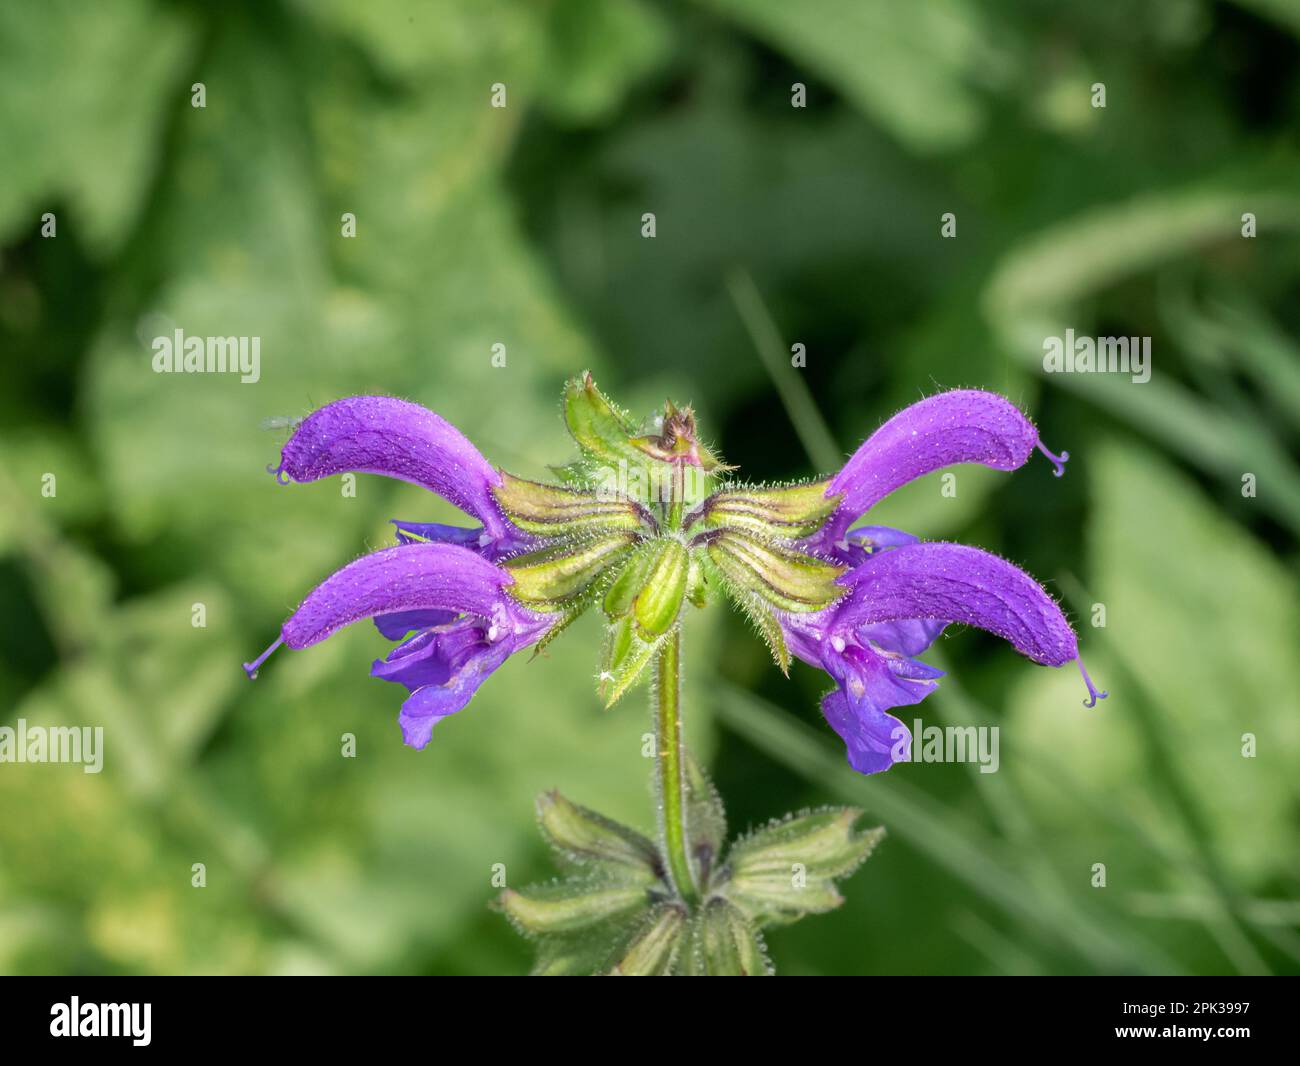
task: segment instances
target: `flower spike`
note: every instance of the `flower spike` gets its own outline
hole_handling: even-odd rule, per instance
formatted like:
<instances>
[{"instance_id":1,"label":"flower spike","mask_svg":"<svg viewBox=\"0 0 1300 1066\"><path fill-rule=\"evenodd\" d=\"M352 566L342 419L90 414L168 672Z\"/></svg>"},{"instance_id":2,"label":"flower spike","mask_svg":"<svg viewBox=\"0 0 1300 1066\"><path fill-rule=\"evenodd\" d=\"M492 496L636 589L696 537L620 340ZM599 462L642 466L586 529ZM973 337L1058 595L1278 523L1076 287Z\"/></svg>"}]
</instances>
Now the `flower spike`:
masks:
<instances>
[{"instance_id":1,"label":"flower spike","mask_svg":"<svg viewBox=\"0 0 1300 1066\"><path fill-rule=\"evenodd\" d=\"M871 775L912 759L912 736L894 711L924 702L945 674L920 659L949 624L973 625L1000 637L1033 662L1054 667L1077 662L1093 707L1108 694L1095 686L1079 658L1078 639L1056 602L1031 576L1004 559L968 545L924 541L910 532L872 523L850 528L894 488L957 462L1013 471L1041 450L1061 476L1068 454L1048 451L1030 420L1004 397L972 389L931 396L889 418L831 478L770 486L723 480L731 469L701 442L693 408L668 403L661 414L638 422L611 402L586 373L565 387L565 418L580 455L554 470L558 484L522 479L492 466L454 426L421 406L382 396L351 397L328 405L296 425L273 472L280 483L311 481L346 471L375 473L421 485L467 512L479 525L393 520L398 544L355 559L319 583L283 624L275 642L243 668L251 679L280 645L303 650L366 618L392 644L370 666L371 675L406 690L397 720L406 745L422 750L441 721L463 709L494 672L522 648L542 649L591 608L606 620L597 690L607 707L649 674L655 722L657 841L550 792L537 803L542 831L569 874L545 885L505 889L496 904L521 931L538 938L538 974L771 975L762 929L835 908L844 902L836 884L869 855L884 831L855 829L860 810L822 808L777 820L729 845L722 800L684 744L681 713L683 618L722 591L749 616L784 673L792 656L823 670L833 683L820 708L855 771Z\"/></svg>"}]
</instances>

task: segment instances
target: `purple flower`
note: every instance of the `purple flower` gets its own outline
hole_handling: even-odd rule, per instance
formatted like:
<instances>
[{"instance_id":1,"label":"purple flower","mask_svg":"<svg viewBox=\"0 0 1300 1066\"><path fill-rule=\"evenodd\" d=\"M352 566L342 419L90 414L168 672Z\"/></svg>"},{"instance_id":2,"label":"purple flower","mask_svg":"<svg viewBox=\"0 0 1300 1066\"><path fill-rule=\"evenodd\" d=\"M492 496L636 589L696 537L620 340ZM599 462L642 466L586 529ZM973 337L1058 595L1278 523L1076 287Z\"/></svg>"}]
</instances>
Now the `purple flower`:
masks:
<instances>
[{"instance_id":1,"label":"purple flower","mask_svg":"<svg viewBox=\"0 0 1300 1066\"><path fill-rule=\"evenodd\" d=\"M437 414L413 403L379 395L345 398L321 408L300 422L282 451L281 463L270 470L282 483L309 482L346 472L379 474L416 484L436 493L479 521L478 528L395 521L401 542L432 541L464 545L494 560L531 545L531 539L506 518L491 491L502 483L502 476L460 431Z\"/></svg>"},{"instance_id":2,"label":"purple flower","mask_svg":"<svg viewBox=\"0 0 1300 1066\"><path fill-rule=\"evenodd\" d=\"M405 685L409 693L398 718L407 744L420 749L427 744L434 723L465 706L483 680L510 655L547 635L559 616L531 611L514 601L506 591L515 579L495 562L534 544L536 539L516 527L504 516L492 492L504 479L454 426L418 405L386 397L354 397L328 405L302 421L282 450L281 463L272 470L283 483L311 481L343 472L377 473L422 485L469 513L481 523L477 528L395 521L399 545L362 557L333 574L312 591L282 627L280 637L244 670L251 676L281 643L295 649L309 648L351 622L370 617L384 637L401 643L372 667L371 675Z\"/></svg>"},{"instance_id":3,"label":"purple flower","mask_svg":"<svg viewBox=\"0 0 1300 1066\"><path fill-rule=\"evenodd\" d=\"M282 482L306 482L344 472L371 472L423 485L471 515L477 526L395 521L398 545L360 558L323 581L284 624L278 641L245 668L251 677L279 644L306 649L351 622L370 617L382 635L398 644L370 672L407 688L399 719L407 744L421 748L438 720L463 708L486 677L521 647L543 645L596 603L609 621L599 673L602 694L611 703L637 681L675 633L687 603L702 607L718 586L754 618L784 668L791 654L826 671L837 685L823 701L824 716L846 743L852 766L868 774L908 758L910 737L890 709L918 703L934 689L942 672L917 660L950 622L974 625L997 634L1034 662L1055 666L1078 660L1077 638L1055 603L1034 580L1009 563L969 546L921 542L912 534L877 525L849 528L881 498L916 477L954 463L975 462L1006 471L1022 466L1037 447L1062 471L1064 460L1043 448L1033 424L1011 403L991 393L963 390L939 394L907 408L880 427L829 481L781 487L715 484L730 468L699 442L692 409L666 405L664 417L638 426L582 375L565 390L565 418L581 458L563 469L564 484L530 482L495 468L449 422L415 404L384 397L356 397L329 404L298 424L273 471ZM685 488L688 465L707 482L705 499L610 492L612 471L623 473L617 484ZM1084 673L1092 706L1101 696Z\"/></svg>"},{"instance_id":4,"label":"purple flower","mask_svg":"<svg viewBox=\"0 0 1300 1066\"><path fill-rule=\"evenodd\" d=\"M1040 443L1036 429L1017 407L1001 396L979 390L952 390L922 400L898 412L865 441L828 484L826 497L840 496L836 509L819 533L806 543L811 550L824 550L848 562L860 562L863 556L854 542L854 535L870 539L884 534L880 547L891 547L910 535L879 527L864 527L845 538L849 526L883 498L912 480L945 467L961 463L976 463L1007 472L1023 466L1036 447L1054 463L1056 477L1062 476L1069 452L1056 456Z\"/></svg>"},{"instance_id":5,"label":"purple flower","mask_svg":"<svg viewBox=\"0 0 1300 1066\"><path fill-rule=\"evenodd\" d=\"M1000 636L1032 661L1057 667L1079 659L1076 636L1057 605L1031 577L1013 565L979 549L955 544L923 543L908 533L877 526L846 529L881 498L913 479L954 463L975 462L1006 471L1022 466L1036 447L1052 460L1060 477L1068 452L1056 457L1040 443L1035 426L1009 401L984 391L958 390L932 396L899 412L870 437L826 486L825 496L840 499L825 525L800 545L803 549L851 567L837 581L849 589L846 597L817 614L780 612L778 618L791 653L830 674L838 686L822 700L823 715L846 743L850 764L862 773L875 773L910 758L910 733L888 710L918 703L936 688L942 672L917 660L949 623L971 624ZM1079 661L1090 696L1088 707L1107 694L1097 690Z\"/></svg>"}]
</instances>

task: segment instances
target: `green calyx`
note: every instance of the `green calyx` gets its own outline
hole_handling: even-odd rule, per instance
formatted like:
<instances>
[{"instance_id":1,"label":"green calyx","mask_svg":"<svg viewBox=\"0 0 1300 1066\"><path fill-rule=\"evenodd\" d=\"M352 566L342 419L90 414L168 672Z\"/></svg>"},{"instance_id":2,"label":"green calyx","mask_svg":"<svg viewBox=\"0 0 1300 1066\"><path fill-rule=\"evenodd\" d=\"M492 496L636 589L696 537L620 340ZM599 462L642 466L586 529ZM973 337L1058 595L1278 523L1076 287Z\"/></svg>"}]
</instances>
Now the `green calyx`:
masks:
<instances>
[{"instance_id":1,"label":"green calyx","mask_svg":"<svg viewBox=\"0 0 1300 1066\"><path fill-rule=\"evenodd\" d=\"M588 595L598 588L602 580L625 560L638 540L637 534L629 532L612 532L581 539L566 541L511 558L502 564L514 580L509 590L516 600L534 610L544 611L579 610L586 606Z\"/></svg>"},{"instance_id":2,"label":"green calyx","mask_svg":"<svg viewBox=\"0 0 1300 1066\"><path fill-rule=\"evenodd\" d=\"M681 968L683 976L773 976L774 972L760 930L737 907L724 897L714 897L705 904L691 926L689 935L683 947Z\"/></svg>"},{"instance_id":3,"label":"green calyx","mask_svg":"<svg viewBox=\"0 0 1300 1066\"><path fill-rule=\"evenodd\" d=\"M609 586L603 601L603 609L611 624L606 634L599 677L599 692L607 707L611 705L639 678L679 619L688 590L691 566L689 552L680 540L659 537L642 545Z\"/></svg>"},{"instance_id":4,"label":"green calyx","mask_svg":"<svg viewBox=\"0 0 1300 1066\"><path fill-rule=\"evenodd\" d=\"M825 609L843 596L846 590L835 581L847 571L847 567L809 555L747 531L729 527L703 535L708 557L725 576L731 587L757 596L779 610L790 612L813 612Z\"/></svg>"},{"instance_id":5,"label":"green calyx","mask_svg":"<svg viewBox=\"0 0 1300 1066\"><path fill-rule=\"evenodd\" d=\"M493 490L496 500L513 523L527 532L546 538L565 538L619 531L654 532L657 527L652 514L634 501L579 489L528 481L502 471L502 483Z\"/></svg>"},{"instance_id":6,"label":"green calyx","mask_svg":"<svg viewBox=\"0 0 1300 1066\"><path fill-rule=\"evenodd\" d=\"M689 920L687 908L676 902L665 902L654 905L646 914L639 929L632 937L608 972L609 976L672 976L681 950L683 934Z\"/></svg>"},{"instance_id":7,"label":"green calyx","mask_svg":"<svg viewBox=\"0 0 1300 1066\"><path fill-rule=\"evenodd\" d=\"M728 857L726 896L746 914L764 924L788 923L808 914L821 913L838 907L843 901L836 888L835 880L852 874L885 836L882 827L859 833L854 827L863 812L853 808L826 808L773 822L734 843Z\"/></svg>"},{"instance_id":8,"label":"green calyx","mask_svg":"<svg viewBox=\"0 0 1300 1066\"><path fill-rule=\"evenodd\" d=\"M637 428L627 413L616 406L599 390L589 372L569 381L566 387L564 400L566 424L575 441L586 456L598 462L617 464L621 462L643 464L692 465L707 474L732 470L698 439L695 415L691 406L680 408L670 401L666 402L662 415L655 416L647 430Z\"/></svg>"},{"instance_id":9,"label":"green calyx","mask_svg":"<svg viewBox=\"0 0 1300 1066\"><path fill-rule=\"evenodd\" d=\"M568 483L578 482L638 501L645 507L659 513L665 526L678 529L684 511L699 504L712 491L714 476L730 469L698 437L694 412L689 406L680 409L669 400L661 414L654 415L638 427L627 413L610 401L597 387L588 372L568 382L564 396L565 422L581 454L579 462L560 469L560 476Z\"/></svg>"},{"instance_id":10,"label":"green calyx","mask_svg":"<svg viewBox=\"0 0 1300 1066\"><path fill-rule=\"evenodd\" d=\"M657 431L633 438L631 444L646 456L659 462L695 467L707 474L732 470L698 440L694 410L689 406L679 409L669 400L662 416L656 419Z\"/></svg>"},{"instance_id":11,"label":"green calyx","mask_svg":"<svg viewBox=\"0 0 1300 1066\"><path fill-rule=\"evenodd\" d=\"M545 840L574 870L599 865L615 882L652 883L659 877L659 855L654 843L641 834L569 801L556 790L539 795L536 803L539 828Z\"/></svg>"},{"instance_id":12,"label":"green calyx","mask_svg":"<svg viewBox=\"0 0 1300 1066\"><path fill-rule=\"evenodd\" d=\"M610 586L603 601L606 614L613 622L629 616L634 620L638 634L649 640L666 634L677 621L687 590L690 562L688 550L681 541L669 538L657 538L644 544L624 567Z\"/></svg>"},{"instance_id":13,"label":"green calyx","mask_svg":"<svg viewBox=\"0 0 1300 1066\"><path fill-rule=\"evenodd\" d=\"M818 530L836 509L840 496L825 496L829 481L824 481L771 488L731 488L716 492L685 519L685 526L689 529L697 525L704 530L729 528L750 533L766 540L793 541L809 536Z\"/></svg>"}]
</instances>

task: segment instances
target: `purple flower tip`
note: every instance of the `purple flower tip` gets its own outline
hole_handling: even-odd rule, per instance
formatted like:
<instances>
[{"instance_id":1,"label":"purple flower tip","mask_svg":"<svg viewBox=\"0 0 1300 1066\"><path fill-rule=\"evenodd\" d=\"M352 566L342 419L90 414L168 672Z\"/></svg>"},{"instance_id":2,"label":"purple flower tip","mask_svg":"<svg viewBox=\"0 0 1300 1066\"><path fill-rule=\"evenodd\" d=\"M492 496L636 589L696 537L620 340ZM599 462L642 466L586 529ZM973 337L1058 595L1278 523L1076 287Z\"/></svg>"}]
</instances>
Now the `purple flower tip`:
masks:
<instances>
[{"instance_id":1,"label":"purple flower tip","mask_svg":"<svg viewBox=\"0 0 1300 1066\"><path fill-rule=\"evenodd\" d=\"M1067 451L1063 451L1059 456L1055 455L1043 444L1041 440L1036 440L1036 447L1055 465L1054 476L1059 477L1063 476L1065 463L1069 460L1071 454Z\"/></svg>"},{"instance_id":2,"label":"purple flower tip","mask_svg":"<svg viewBox=\"0 0 1300 1066\"><path fill-rule=\"evenodd\" d=\"M1083 706L1090 708L1095 707L1099 699L1104 699L1108 697L1108 691L1097 689L1090 677L1080 658L1076 660L1083 678L1090 694L1090 699L1083 701Z\"/></svg>"},{"instance_id":3,"label":"purple flower tip","mask_svg":"<svg viewBox=\"0 0 1300 1066\"><path fill-rule=\"evenodd\" d=\"M267 473L272 474L279 485L291 485L292 479L284 469L283 460L280 464L266 467Z\"/></svg>"},{"instance_id":4,"label":"purple flower tip","mask_svg":"<svg viewBox=\"0 0 1300 1066\"><path fill-rule=\"evenodd\" d=\"M280 635L261 655L251 662L243 663L242 666L250 680L256 679L258 671L261 665L283 642L284 638Z\"/></svg>"},{"instance_id":5,"label":"purple flower tip","mask_svg":"<svg viewBox=\"0 0 1300 1066\"><path fill-rule=\"evenodd\" d=\"M280 469L291 481L309 482L344 472L371 473L395 478L426 487L479 520L495 539L507 533L507 525L490 490L501 482L501 476L462 433L440 416L414 403L383 396L356 396L338 400L312 413L300 423L282 449Z\"/></svg>"}]
</instances>

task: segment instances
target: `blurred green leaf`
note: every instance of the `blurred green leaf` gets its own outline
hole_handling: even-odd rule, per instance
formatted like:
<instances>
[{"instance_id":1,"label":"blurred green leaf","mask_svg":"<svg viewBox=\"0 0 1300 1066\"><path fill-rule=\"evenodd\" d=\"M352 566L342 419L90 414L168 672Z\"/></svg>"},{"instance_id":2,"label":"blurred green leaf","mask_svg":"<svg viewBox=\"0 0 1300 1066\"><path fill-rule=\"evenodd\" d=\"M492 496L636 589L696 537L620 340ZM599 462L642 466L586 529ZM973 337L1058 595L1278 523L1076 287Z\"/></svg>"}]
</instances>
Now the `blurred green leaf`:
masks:
<instances>
[{"instance_id":1,"label":"blurred green leaf","mask_svg":"<svg viewBox=\"0 0 1300 1066\"><path fill-rule=\"evenodd\" d=\"M549 7L547 18L547 48L538 90L544 107L561 119L578 125L608 120L635 84L665 61L672 41L669 26L655 8L640 0L555 0Z\"/></svg>"},{"instance_id":2,"label":"blurred green leaf","mask_svg":"<svg viewBox=\"0 0 1300 1066\"><path fill-rule=\"evenodd\" d=\"M116 250L137 220L160 160L165 115L189 100L190 88L182 73L195 45L191 21L175 7L162 7L150 0L124 0L111 6L82 4L72 0L50 0L39 5L7 4L0 6L0 127L4 138L5 180L0 185L0 235L37 229L40 214L71 204L71 216L58 218L58 237L81 240L100 258Z\"/></svg>"},{"instance_id":3,"label":"blurred green leaf","mask_svg":"<svg viewBox=\"0 0 1300 1066\"><path fill-rule=\"evenodd\" d=\"M984 306L1003 343L1026 367L1041 368L1044 338L1084 328L1084 302L1104 288L1169 260L1240 239L1241 213L1254 211L1271 228L1290 230L1300 225L1300 199L1269 171L1260 174L1144 196L1127 204L1104 207L1035 235L1008 254L986 290ZM1049 379L1088 398L1095 404L1165 443L1227 484L1239 486L1242 473L1249 472L1276 489L1260 497L1262 507L1300 532L1300 473L1282 445L1257 421L1240 419L1180 385L1161 355L1153 355L1152 379L1136 386L1123 374L1055 374Z\"/></svg>"},{"instance_id":4,"label":"blurred green leaf","mask_svg":"<svg viewBox=\"0 0 1300 1066\"><path fill-rule=\"evenodd\" d=\"M912 148L925 151L948 150L970 141L979 131L986 117L976 87L1009 63L976 6L961 0L945 0L924 4L895 3L890 0L812 0L795 6L778 0L707 0L707 4L764 38L769 45L806 64L871 117Z\"/></svg>"}]
</instances>

